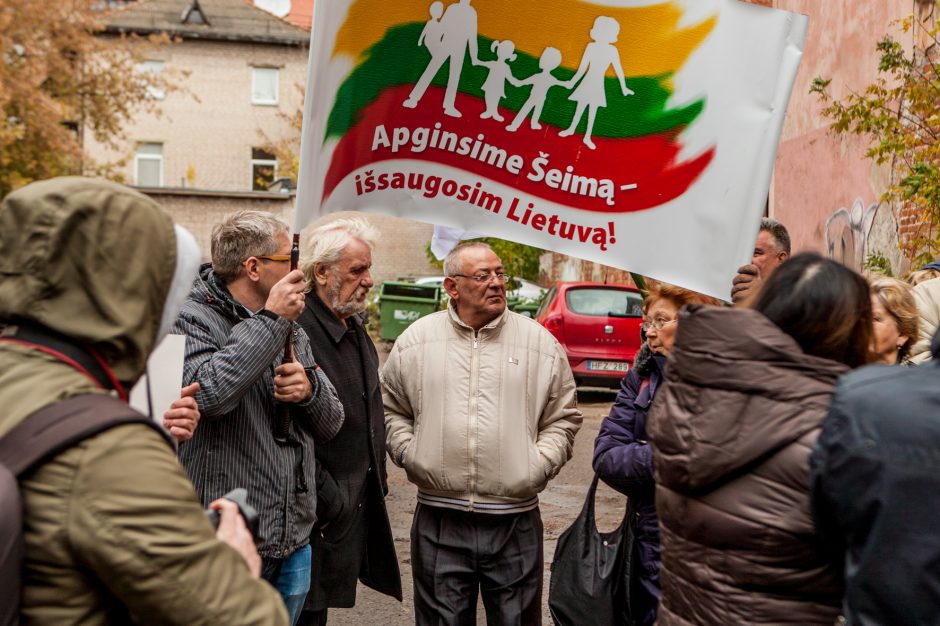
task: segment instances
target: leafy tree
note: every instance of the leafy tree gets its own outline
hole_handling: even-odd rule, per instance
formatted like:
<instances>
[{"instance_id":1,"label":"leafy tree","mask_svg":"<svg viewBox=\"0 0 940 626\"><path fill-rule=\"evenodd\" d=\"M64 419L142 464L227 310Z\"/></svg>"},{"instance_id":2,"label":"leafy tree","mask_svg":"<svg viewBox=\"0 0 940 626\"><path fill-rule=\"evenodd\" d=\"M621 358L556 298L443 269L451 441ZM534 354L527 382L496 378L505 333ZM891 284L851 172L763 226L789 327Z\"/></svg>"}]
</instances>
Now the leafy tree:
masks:
<instances>
[{"instance_id":1,"label":"leafy tree","mask_svg":"<svg viewBox=\"0 0 940 626\"><path fill-rule=\"evenodd\" d=\"M512 276L534 281L538 280L539 272L539 259L545 250L497 238L480 238L473 240L486 243L491 246L496 254L503 262L506 273ZM430 241L426 248L427 260L436 268L443 269L443 262L437 259L431 251Z\"/></svg>"},{"instance_id":2,"label":"leafy tree","mask_svg":"<svg viewBox=\"0 0 940 626\"><path fill-rule=\"evenodd\" d=\"M910 53L892 36L886 35L876 45L879 56L877 79L861 92L853 92L841 100L832 99L828 89L832 79L815 78L811 89L826 106L823 112L831 121L831 129L835 134L860 136L868 140L866 155L873 162L891 167L891 181L881 200L897 208L911 208L918 217L919 227L914 236L901 244L902 250L915 262L932 260L940 248L940 142L940 108L940 74L932 57L916 47ZM928 42L927 49L939 45L940 25L932 19L927 26L916 16L912 15L897 22L903 32L913 34L915 39Z\"/></svg>"},{"instance_id":3,"label":"leafy tree","mask_svg":"<svg viewBox=\"0 0 940 626\"><path fill-rule=\"evenodd\" d=\"M169 89L166 77L137 70L147 46L165 44L167 37L140 38L105 35L101 0L58 0L51 2L36 0L0 0L0 197L31 181L69 173L106 173L107 169L87 161L83 153L83 138L88 133L104 145L117 148L123 125L140 110L153 110L155 103L149 96L153 89Z\"/></svg>"}]
</instances>

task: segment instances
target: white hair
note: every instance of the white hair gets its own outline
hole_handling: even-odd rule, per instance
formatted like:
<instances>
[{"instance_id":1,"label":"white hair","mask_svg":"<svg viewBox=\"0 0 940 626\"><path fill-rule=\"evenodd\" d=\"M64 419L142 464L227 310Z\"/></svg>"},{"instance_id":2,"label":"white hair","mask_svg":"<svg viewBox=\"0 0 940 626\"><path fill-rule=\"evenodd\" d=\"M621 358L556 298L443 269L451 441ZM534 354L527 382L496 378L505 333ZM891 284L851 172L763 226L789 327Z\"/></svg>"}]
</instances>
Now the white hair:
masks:
<instances>
[{"instance_id":1,"label":"white hair","mask_svg":"<svg viewBox=\"0 0 940 626\"><path fill-rule=\"evenodd\" d=\"M323 224L310 231L307 237L300 262L300 268L303 270L309 286L312 286L314 270L317 265L330 267L339 261L345 248L354 240L359 240L366 244L370 250L374 250L378 234L378 230L365 219L360 217L344 217Z\"/></svg>"}]
</instances>

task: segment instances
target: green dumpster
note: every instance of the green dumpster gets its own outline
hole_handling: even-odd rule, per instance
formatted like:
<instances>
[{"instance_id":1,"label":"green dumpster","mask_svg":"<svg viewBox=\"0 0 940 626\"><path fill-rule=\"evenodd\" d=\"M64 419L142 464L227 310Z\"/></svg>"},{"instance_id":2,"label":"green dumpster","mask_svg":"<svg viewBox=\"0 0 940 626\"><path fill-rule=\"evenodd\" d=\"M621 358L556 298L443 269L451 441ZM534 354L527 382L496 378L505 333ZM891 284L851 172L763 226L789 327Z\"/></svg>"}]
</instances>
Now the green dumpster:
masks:
<instances>
[{"instance_id":1,"label":"green dumpster","mask_svg":"<svg viewBox=\"0 0 940 626\"><path fill-rule=\"evenodd\" d=\"M512 311L524 315L524 316L534 318L541 304L540 300L523 299L522 301L517 300L515 304L510 307Z\"/></svg>"},{"instance_id":2,"label":"green dumpster","mask_svg":"<svg viewBox=\"0 0 940 626\"><path fill-rule=\"evenodd\" d=\"M380 315L380 338L392 341L396 340L409 325L421 317L437 311L441 295L441 287L432 285L417 285L413 283L393 282L384 282L381 288L379 299Z\"/></svg>"}]
</instances>

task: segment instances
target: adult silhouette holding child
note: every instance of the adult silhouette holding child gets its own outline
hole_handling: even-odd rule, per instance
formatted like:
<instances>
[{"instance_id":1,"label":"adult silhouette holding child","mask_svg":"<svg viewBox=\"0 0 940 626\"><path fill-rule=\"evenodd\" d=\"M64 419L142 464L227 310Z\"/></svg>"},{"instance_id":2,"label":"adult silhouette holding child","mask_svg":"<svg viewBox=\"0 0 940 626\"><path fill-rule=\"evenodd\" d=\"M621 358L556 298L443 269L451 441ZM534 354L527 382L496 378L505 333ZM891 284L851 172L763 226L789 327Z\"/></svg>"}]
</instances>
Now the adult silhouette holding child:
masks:
<instances>
[{"instance_id":1,"label":"adult silhouette holding child","mask_svg":"<svg viewBox=\"0 0 940 626\"><path fill-rule=\"evenodd\" d=\"M587 44L578 70L566 86L570 88L577 87L568 98L578 103L571 125L567 129L559 133L562 137L570 136L575 132L586 109L588 113L587 127L582 142L592 149L596 147L591 137L598 108L606 107L605 76L608 68L613 67L619 81L624 96L635 94L626 86L624 73L620 60L619 52L613 44L617 41L620 25L613 17L600 16L595 19L590 35L593 41Z\"/></svg>"},{"instance_id":2,"label":"adult silhouette holding child","mask_svg":"<svg viewBox=\"0 0 940 626\"><path fill-rule=\"evenodd\" d=\"M444 52L443 43L443 24L441 20L443 13L443 3L439 1L435 1L430 5L429 12L432 18L426 24L418 40L418 45L426 47L433 57L438 57Z\"/></svg>"},{"instance_id":3,"label":"adult silhouette holding child","mask_svg":"<svg viewBox=\"0 0 940 626\"><path fill-rule=\"evenodd\" d=\"M458 118L462 116L455 106L456 96L465 57L468 50L472 64L479 65L477 37L477 13L470 4L472 0L460 0L459 3L450 4L439 21L440 29L431 23L435 20L434 9L438 2L431 4L432 17L419 39L418 45L424 45L431 53L431 60L403 105L408 108L416 108L428 87L445 61L449 61L449 75L443 104L445 115ZM435 39L440 31L440 39Z\"/></svg>"}]
</instances>

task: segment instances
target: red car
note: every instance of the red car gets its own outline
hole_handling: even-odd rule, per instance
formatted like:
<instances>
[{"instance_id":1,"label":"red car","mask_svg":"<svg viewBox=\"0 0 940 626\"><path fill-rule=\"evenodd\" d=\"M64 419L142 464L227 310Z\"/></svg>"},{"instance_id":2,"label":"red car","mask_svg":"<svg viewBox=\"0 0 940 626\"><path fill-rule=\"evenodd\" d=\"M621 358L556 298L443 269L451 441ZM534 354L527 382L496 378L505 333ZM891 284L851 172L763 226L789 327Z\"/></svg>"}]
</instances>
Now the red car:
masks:
<instances>
[{"instance_id":1,"label":"red car","mask_svg":"<svg viewBox=\"0 0 940 626\"><path fill-rule=\"evenodd\" d=\"M640 331L643 298L638 289L624 285L592 282L558 282L546 295L536 315L536 320L552 333L564 348L578 386L594 386L617 387L625 372L629 370L641 345Z\"/></svg>"}]
</instances>

